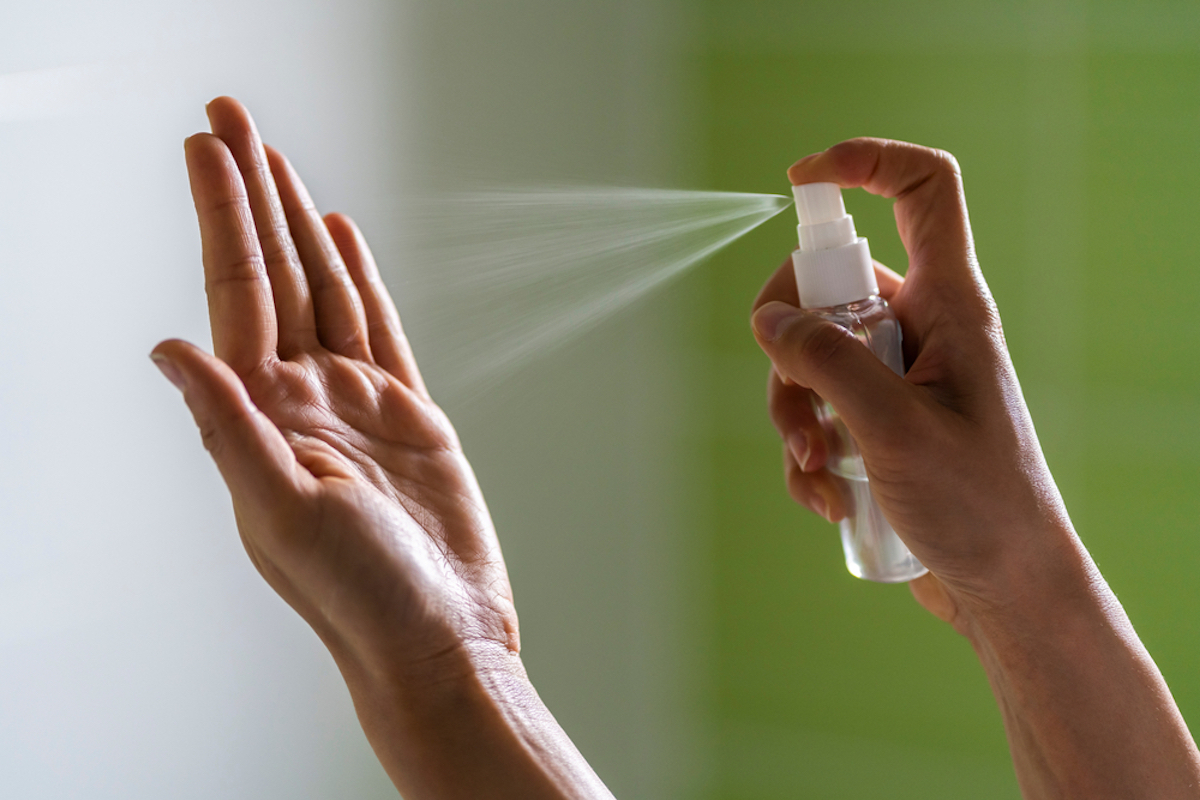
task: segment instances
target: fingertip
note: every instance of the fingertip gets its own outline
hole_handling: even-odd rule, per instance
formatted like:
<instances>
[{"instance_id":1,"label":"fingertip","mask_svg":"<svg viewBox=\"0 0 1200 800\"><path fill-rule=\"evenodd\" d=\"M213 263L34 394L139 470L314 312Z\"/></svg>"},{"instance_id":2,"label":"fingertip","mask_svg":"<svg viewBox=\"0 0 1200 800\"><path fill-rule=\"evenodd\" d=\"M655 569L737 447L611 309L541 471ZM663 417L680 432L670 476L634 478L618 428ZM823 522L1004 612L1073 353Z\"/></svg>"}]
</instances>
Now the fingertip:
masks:
<instances>
[{"instance_id":1,"label":"fingertip","mask_svg":"<svg viewBox=\"0 0 1200 800\"><path fill-rule=\"evenodd\" d=\"M232 155L226 143L216 135L206 132L200 132L187 137L184 141L185 159L189 167L206 169L217 168L222 165L233 163Z\"/></svg>"},{"instance_id":2,"label":"fingertip","mask_svg":"<svg viewBox=\"0 0 1200 800\"><path fill-rule=\"evenodd\" d=\"M814 504L821 507L813 509L830 523L837 524L846 516L845 505L842 495L837 486L833 485L831 481L819 481L816 486L816 496L813 500Z\"/></svg>"},{"instance_id":3,"label":"fingertip","mask_svg":"<svg viewBox=\"0 0 1200 800\"><path fill-rule=\"evenodd\" d=\"M339 212L332 212L324 215L323 220L329 233L355 279L357 284L360 276L371 281L378 278L377 268L369 254L369 248L359 228L350 216ZM365 288L360 286L360 292Z\"/></svg>"},{"instance_id":4,"label":"fingertip","mask_svg":"<svg viewBox=\"0 0 1200 800\"><path fill-rule=\"evenodd\" d=\"M800 309L781 301L769 301L758 309L752 316L752 327L757 337L762 341L770 343L776 341L801 317L802 313Z\"/></svg>"},{"instance_id":5,"label":"fingertip","mask_svg":"<svg viewBox=\"0 0 1200 800\"><path fill-rule=\"evenodd\" d=\"M174 338L161 341L151 350L150 355L151 359L169 361L176 364L187 359L189 350L199 350L195 346L185 340Z\"/></svg>"},{"instance_id":6,"label":"fingertip","mask_svg":"<svg viewBox=\"0 0 1200 800\"><path fill-rule=\"evenodd\" d=\"M187 396L189 389L196 383L197 363L211 357L189 342L179 339L167 339L157 344L150 352L150 358L168 380Z\"/></svg>"},{"instance_id":7,"label":"fingertip","mask_svg":"<svg viewBox=\"0 0 1200 800\"><path fill-rule=\"evenodd\" d=\"M206 114L209 120L212 131L223 138L227 135L246 133L257 136L257 129L252 116L244 104L230 96L220 96L210 101L206 106Z\"/></svg>"},{"instance_id":8,"label":"fingertip","mask_svg":"<svg viewBox=\"0 0 1200 800\"><path fill-rule=\"evenodd\" d=\"M867 137L859 137L840 142L819 153L808 156L795 163L788 171L788 176L793 185L799 185L817 182L833 182L844 188L863 186L869 182L879 162L881 151L890 144L889 140Z\"/></svg>"},{"instance_id":9,"label":"fingertip","mask_svg":"<svg viewBox=\"0 0 1200 800\"><path fill-rule=\"evenodd\" d=\"M220 95L209 101L205 106L206 113L211 120L214 114L220 114L227 111L232 111L245 110L245 107L237 100L230 96L224 95Z\"/></svg>"},{"instance_id":10,"label":"fingertip","mask_svg":"<svg viewBox=\"0 0 1200 800\"><path fill-rule=\"evenodd\" d=\"M810 464L812 452L809 443L807 435L802 431L797 430L790 433L787 437L786 442L789 449L801 472L809 472L813 471Z\"/></svg>"},{"instance_id":11,"label":"fingertip","mask_svg":"<svg viewBox=\"0 0 1200 800\"><path fill-rule=\"evenodd\" d=\"M357 233L358 229L351 217L341 212L331 212L324 215L323 219L327 226L335 226L343 228L351 233Z\"/></svg>"},{"instance_id":12,"label":"fingertip","mask_svg":"<svg viewBox=\"0 0 1200 800\"><path fill-rule=\"evenodd\" d=\"M279 489L294 489L304 473L295 469L297 463L294 454L278 428L258 409L241 379L225 362L186 341L171 339L158 343L151 352L151 359L170 380L178 385L204 442L234 495L262 490L272 497Z\"/></svg>"},{"instance_id":13,"label":"fingertip","mask_svg":"<svg viewBox=\"0 0 1200 800\"><path fill-rule=\"evenodd\" d=\"M939 579L932 572L928 572L909 582L909 588L916 601L932 614L941 620L957 627L958 615L958 607L956 602Z\"/></svg>"},{"instance_id":14,"label":"fingertip","mask_svg":"<svg viewBox=\"0 0 1200 800\"><path fill-rule=\"evenodd\" d=\"M294 169L286 155L276 148L270 145L264 143L263 146L272 174L277 176L286 175L290 177L294 176Z\"/></svg>"},{"instance_id":15,"label":"fingertip","mask_svg":"<svg viewBox=\"0 0 1200 800\"><path fill-rule=\"evenodd\" d=\"M168 356L164 353L158 352L157 347L156 350L151 352L150 358L155 365L166 378L181 392L185 392L187 388L187 382L186 378L175 362Z\"/></svg>"},{"instance_id":16,"label":"fingertip","mask_svg":"<svg viewBox=\"0 0 1200 800\"><path fill-rule=\"evenodd\" d=\"M210 133L206 132L197 132L185 138L183 143L185 156L185 160L189 162L196 158L202 157L202 153L212 148L211 140L221 141Z\"/></svg>"},{"instance_id":17,"label":"fingertip","mask_svg":"<svg viewBox=\"0 0 1200 800\"><path fill-rule=\"evenodd\" d=\"M248 408L255 407L241 380L226 363L186 340L178 339L169 339L161 342L152 349L150 357L162 370L162 364L168 364L180 373L184 385L178 388L186 391L189 401L201 400L206 404L214 394L224 394L235 403Z\"/></svg>"},{"instance_id":18,"label":"fingertip","mask_svg":"<svg viewBox=\"0 0 1200 800\"><path fill-rule=\"evenodd\" d=\"M795 162L787 171L787 175L790 182L793 186L814 182L812 178L807 178L807 174L813 169L813 164L824 155L824 151L820 151L806 156Z\"/></svg>"},{"instance_id":19,"label":"fingertip","mask_svg":"<svg viewBox=\"0 0 1200 800\"><path fill-rule=\"evenodd\" d=\"M285 181L293 185L303 200L309 199L303 185L289 160L282 152L271 146L263 144L263 150L266 158L268 169L278 185L282 185Z\"/></svg>"}]
</instances>

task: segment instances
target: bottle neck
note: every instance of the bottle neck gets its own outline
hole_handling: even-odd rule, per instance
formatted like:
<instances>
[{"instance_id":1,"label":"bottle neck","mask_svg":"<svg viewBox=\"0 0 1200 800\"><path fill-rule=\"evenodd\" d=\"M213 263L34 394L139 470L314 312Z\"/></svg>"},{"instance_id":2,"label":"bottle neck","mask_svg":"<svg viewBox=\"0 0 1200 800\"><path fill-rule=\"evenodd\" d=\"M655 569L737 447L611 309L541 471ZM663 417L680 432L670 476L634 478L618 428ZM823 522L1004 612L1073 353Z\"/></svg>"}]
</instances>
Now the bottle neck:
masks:
<instances>
[{"instance_id":1,"label":"bottle neck","mask_svg":"<svg viewBox=\"0 0 1200 800\"><path fill-rule=\"evenodd\" d=\"M853 242L841 246L823 249L793 251L793 263L801 308L825 308L845 305L865 300L879 293L868 243L865 238L857 237Z\"/></svg>"}]
</instances>

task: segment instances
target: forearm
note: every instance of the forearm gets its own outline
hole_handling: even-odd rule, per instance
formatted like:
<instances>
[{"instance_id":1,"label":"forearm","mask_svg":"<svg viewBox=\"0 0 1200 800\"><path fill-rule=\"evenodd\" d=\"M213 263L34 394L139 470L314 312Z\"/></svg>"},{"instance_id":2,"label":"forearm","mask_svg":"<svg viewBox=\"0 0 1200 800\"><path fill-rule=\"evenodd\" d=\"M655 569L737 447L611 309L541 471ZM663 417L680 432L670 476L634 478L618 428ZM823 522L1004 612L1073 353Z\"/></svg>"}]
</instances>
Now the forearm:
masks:
<instances>
[{"instance_id":1,"label":"forearm","mask_svg":"<svg viewBox=\"0 0 1200 800\"><path fill-rule=\"evenodd\" d=\"M423 675L419 678L372 675L354 668L343 668L363 729L385 769L406 800L501 798L537 800L612 800L612 795L583 758L536 693L517 655L499 651L472 658L445 671L445 680Z\"/></svg>"},{"instance_id":2,"label":"forearm","mask_svg":"<svg viewBox=\"0 0 1200 800\"><path fill-rule=\"evenodd\" d=\"M974 613L965 630L984 666L1001 709L1019 781L1026 800L1057 798L1156 798L1200 798L1200 755L1159 670L1139 640L1121 606L1078 541L1067 533L1058 549L1058 564L1044 573L1049 577L1039 589L1020 593L1001 608Z\"/></svg>"}]
</instances>

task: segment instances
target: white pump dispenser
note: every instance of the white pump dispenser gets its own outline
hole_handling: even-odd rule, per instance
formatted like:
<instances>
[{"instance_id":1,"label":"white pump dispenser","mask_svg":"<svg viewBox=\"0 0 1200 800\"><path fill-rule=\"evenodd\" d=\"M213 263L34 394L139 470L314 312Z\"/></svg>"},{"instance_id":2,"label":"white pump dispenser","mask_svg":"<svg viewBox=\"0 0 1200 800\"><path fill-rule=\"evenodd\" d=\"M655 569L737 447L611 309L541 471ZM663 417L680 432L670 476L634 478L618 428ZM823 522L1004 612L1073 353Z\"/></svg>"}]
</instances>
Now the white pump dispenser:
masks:
<instances>
[{"instance_id":1,"label":"white pump dispenser","mask_svg":"<svg viewBox=\"0 0 1200 800\"><path fill-rule=\"evenodd\" d=\"M797 228L800 247L793 257L802 308L835 307L879 295L868 243L865 238L857 236L852 217L846 213L840 188L836 183L814 183L792 187L799 221Z\"/></svg>"},{"instance_id":2,"label":"white pump dispenser","mask_svg":"<svg viewBox=\"0 0 1200 800\"><path fill-rule=\"evenodd\" d=\"M815 183L792 187L798 216L799 249L792 254L801 307L847 329L897 374L904 375L900 325L887 303L880 297L867 239L857 236L852 217L846 213L840 189L835 183ZM857 577L880 582L910 581L927 571L900 540L874 500L858 446L831 405L814 395L815 411L830 447L826 468L840 480L847 512L839 524L848 570Z\"/></svg>"}]
</instances>

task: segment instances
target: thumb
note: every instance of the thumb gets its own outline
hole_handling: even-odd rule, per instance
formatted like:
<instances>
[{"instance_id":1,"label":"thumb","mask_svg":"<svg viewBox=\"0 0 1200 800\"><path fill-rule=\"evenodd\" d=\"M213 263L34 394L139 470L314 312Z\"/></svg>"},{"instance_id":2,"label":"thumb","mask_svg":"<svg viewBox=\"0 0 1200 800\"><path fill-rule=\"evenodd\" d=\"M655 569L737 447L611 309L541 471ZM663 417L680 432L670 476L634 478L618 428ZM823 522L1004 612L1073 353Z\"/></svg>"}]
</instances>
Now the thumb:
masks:
<instances>
[{"instance_id":1,"label":"thumb","mask_svg":"<svg viewBox=\"0 0 1200 800\"><path fill-rule=\"evenodd\" d=\"M772 301L759 308L751 319L756 338L780 375L812 390L831 404L860 443L868 443L889 431L901 430L916 401L910 385L883 363L849 331L831 322L780 301Z\"/></svg>"},{"instance_id":2,"label":"thumb","mask_svg":"<svg viewBox=\"0 0 1200 800\"><path fill-rule=\"evenodd\" d=\"M200 431L203 442L217 466L237 504L248 502L257 507L276 500L282 492L295 492L301 472L293 452L280 431L253 403L240 379L228 365L191 344L180 340L167 340L154 348L150 357L163 373L182 393Z\"/></svg>"}]
</instances>

